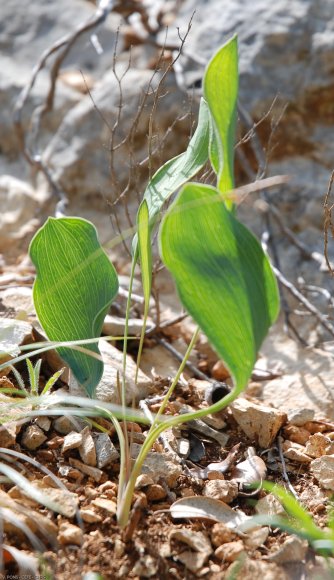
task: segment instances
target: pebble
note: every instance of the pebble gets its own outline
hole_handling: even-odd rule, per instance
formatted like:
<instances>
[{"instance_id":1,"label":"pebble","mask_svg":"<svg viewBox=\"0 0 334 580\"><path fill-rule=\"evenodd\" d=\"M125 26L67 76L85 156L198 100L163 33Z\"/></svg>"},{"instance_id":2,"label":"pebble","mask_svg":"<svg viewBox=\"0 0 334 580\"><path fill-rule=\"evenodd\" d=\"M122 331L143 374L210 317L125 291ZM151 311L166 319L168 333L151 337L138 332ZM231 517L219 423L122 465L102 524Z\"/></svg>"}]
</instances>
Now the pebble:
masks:
<instances>
[{"instance_id":1,"label":"pebble","mask_svg":"<svg viewBox=\"0 0 334 580\"><path fill-rule=\"evenodd\" d=\"M78 447L80 456L82 461L87 465L92 467L96 467L97 461L96 452L94 442L89 426L86 426L80 433L82 437L82 444Z\"/></svg>"},{"instance_id":2,"label":"pebble","mask_svg":"<svg viewBox=\"0 0 334 580\"><path fill-rule=\"evenodd\" d=\"M303 445L307 442L311 434L310 432L305 429L305 428L290 424L285 427L283 431L283 436L287 439L293 442Z\"/></svg>"},{"instance_id":3,"label":"pebble","mask_svg":"<svg viewBox=\"0 0 334 580\"><path fill-rule=\"evenodd\" d=\"M219 522L214 524L211 531L211 538L212 544L216 547L229 542L233 541L236 537L234 532L223 523Z\"/></svg>"},{"instance_id":4,"label":"pebble","mask_svg":"<svg viewBox=\"0 0 334 580\"><path fill-rule=\"evenodd\" d=\"M116 461L120 457L119 453L116 448L113 444L108 434L106 433L99 433L95 438L95 447L97 462L97 466L100 470Z\"/></svg>"},{"instance_id":5,"label":"pebble","mask_svg":"<svg viewBox=\"0 0 334 580\"><path fill-rule=\"evenodd\" d=\"M117 509L117 505L114 501L106 499L101 498L97 498L93 500L92 501L92 505L106 511L111 514L115 516Z\"/></svg>"},{"instance_id":6,"label":"pebble","mask_svg":"<svg viewBox=\"0 0 334 580\"><path fill-rule=\"evenodd\" d=\"M235 420L244 432L251 440L257 442L261 448L267 448L271 446L279 430L286 422L287 417L286 414L274 408L263 405L256 404L244 398L239 398L230 405L231 411Z\"/></svg>"},{"instance_id":7,"label":"pebble","mask_svg":"<svg viewBox=\"0 0 334 580\"><path fill-rule=\"evenodd\" d=\"M287 515L283 507L277 498L273 494L269 494L259 500L255 506L255 510L258 514L263 515L275 516L278 515Z\"/></svg>"},{"instance_id":8,"label":"pebble","mask_svg":"<svg viewBox=\"0 0 334 580\"><path fill-rule=\"evenodd\" d=\"M214 365L211 371L213 378L219 381L224 381L228 378L230 377L230 373L227 369L222 360L218 360Z\"/></svg>"},{"instance_id":9,"label":"pebble","mask_svg":"<svg viewBox=\"0 0 334 580\"><path fill-rule=\"evenodd\" d=\"M37 425L33 424L28 427L23 433L21 442L24 447L30 450L34 450L41 446L47 439L45 434Z\"/></svg>"},{"instance_id":10,"label":"pebble","mask_svg":"<svg viewBox=\"0 0 334 580\"><path fill-rule=\"evenodd\" d=\"M56 431L62 435L66 435L74 430L78 432L82 430L85 426L85 422L79 419L69 416L64 415L56 418L53 423L53 426Z\"/></svg>"},{"instance_id":11,"label":"pebble","mask_svg":"<svg viewBox=\"0 0 334 580\"><path fill-rule=\"evenodd\" d=\"M84 522L89 523L98 523L102 521L102 517L93 510L88 508L83 508L80 510L80 514Z\"/></svg>"},{"instance_id":12,"label":"pebble","mask_svg":"<svg viewBox=\"0 0 334 580\"><path fill-rule=\"evenodd\" d=\"M69 450L79 447L82 443L82 434L74 431L70 432L72 433L67 434L64 438L63 444L61 452L64 453Z\"/></svg>"},{"instance_id":13,"label":"pebble","mask_svg":"<svg viewBox=\"0 0 334 580\"><path fill-rule=\"evenodd\" d=\"M305 452L311 457L316 458L320 457L324 455L330 455L334 454L334 443L327 437L321 433L316 433L311 435L306 445Z\"/></svg>"},{"instance_id":14,"label":"pebble","mask_svg":"<svg viewBox=\"0 0 334 580\"><path fill-rule=\"evenodd\" d=\"M78 527L74 525L67 523L62 523L60 526L58 535L57 539L61 545L74 545L81 546L83 541L83 531Z\"/></svg>"},{"instance_id":15,"label":"pebble","mask_svg":"<svg viewBox=\"0 0 334 580\"><path fill-rule=\"evenodd\" d=\"M11 447L15 444L16 440L17 426L15 422L10 422L0 426L0 447L7 448Z\"/></svg>"},{"instance_id":16,"label":"pebble","mask_svg":"<svg viewBox=\"0 0 334 580\"><path fill-rule=\"evenodd\" d=\"M76 468L86 475L92 478L94 481L99 482L101 479L103 475L103 471L95 467L90 466L85 464L80 461L73 458L69 458L69 464Z\"/></svg>"},{"instance_id":17,"label":"pebble","mask_svg":"<svg viewBox=\"0 0 334 580\"><path fill-rule=\"evenodd\" d=\"M237 540L232 542L227 543L220 546L215 550L215 556L220 560L227 562L234 562L244 551L244 546L242 540Z\"/></svg>"},{"instance_id":18,"label":"pebble","mask_svg":"<svg viewBox=\"0 0 334 580\"><path fill-rule=\"evenodd\" d=\"M204 496L223 501L228 504L232 502L238 495L238 486L236 482L216 479L217 480L213 480L207 481L204 487L203 494Z\"/></svg>"},{"instance_id":19,"label":"pebble","mask_svg":"<svg viewBox=\"0 0 334 580\"><path fill-rule=\"evenodd\" d=\"M51 420L46 416L41 416L36 419L35 424L37 424L43 431L47 432L50 430L51 424Z\"/></svg>"},{"instance_id":20,"label":"pebble","mask_svg":"<svg viewBox=\"0 0 334 580\"><path fill-rule=\"evenodd\" d=\"M288 412L288 420L291 425L298 426L303 426L308 422L313 420L315 413L316 412L312 409L303 408L299 409L293 409Z\"/></svg>"},{"instance_id":21,"label":"pebble","mask_svg":"<svg viewBox=\"0 0 334 580\"><path fill-rule=\"evenodd\" d=\"M166 498L167 493L166 491L161 485L157 484L151 484L153 485L149 485L145 493L148 500L149 501L158 501Z\"/></svg>"},{"instance_id":22,"label":"pebble","mask_svg":"<svg viewBox=\"0 0 334 580\"><path fill-rule=\"evenodd\" d=\"M180 464L175 462L170 456L164 453L158 453L150 452L145 458L142 469L142 473L146 473L152 478L155 483L159 483L159 479L165 480L169 488L172 488L176 486L177 480L182 473L182 468ZM134 459L138 454L141 448L142 447L134 443L131 447L131 455Z\"/></svg>"},{"instance_id":23,"label":"pebble","mask_svg":"<svg viewBox=\"0 0 334 580\"><path fill-rule=\"evenodd\" d=\"M279 549L274 554L270 554L267 559L278 564L284 564L288 562L302 562L305 558L308 547L308 543L295 536L292 536L287 539Z\"/></svg>"},{"instance_id":24,"label":"pebble","mask_svg":"<svg viewBox=\"0 0 334 580\"><path fill-rule=\"evenodd\" d=\"M322 457L315 459L311 462L310 469L313 474L318 481L321 487L334 491L334 455L323 455Z\"/></svg>"}]
</instances>

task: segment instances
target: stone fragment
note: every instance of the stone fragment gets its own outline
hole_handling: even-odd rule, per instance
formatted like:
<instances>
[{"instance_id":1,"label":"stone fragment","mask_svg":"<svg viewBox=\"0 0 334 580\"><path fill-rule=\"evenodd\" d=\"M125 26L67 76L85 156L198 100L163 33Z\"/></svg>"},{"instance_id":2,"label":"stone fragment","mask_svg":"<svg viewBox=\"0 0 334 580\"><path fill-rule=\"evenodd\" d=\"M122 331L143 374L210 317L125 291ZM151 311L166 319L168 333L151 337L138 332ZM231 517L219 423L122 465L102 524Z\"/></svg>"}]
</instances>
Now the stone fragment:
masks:
<instances>
[{"instance_id":1,"label":"stone fragment","mask_svg":"<svg viewBox=\"0 0 334 580\"><path fill-rule=\"evenodd\" d=\"M37 424L44 432L48 432L50 430L51 424L51 420L46 416L40 416L35 420L35 424Z\"/></svg>"},{"instance_id":2,"label":"stone fragment","mask_svg":"<svg viewBox=\"0 0 334 580\"><path fill-rule=\"evenodd\" d=\"M18 319L0 318L0 330L1 344L0 363L6 362L20 353L20 345L27 341L31 340L31 335L32 327L30 323ZM0 377L5 376L10 372L10 368L8 367L0 372Z\"/></svg>"},{"instance_id":3,"label":"stone fragment","mask_svg":"<svg viewBox=\"0 0 334 580\"><path fill-rule=\"evenodd\" d=\"M215 551L215 556L220 560L227 562L234 562L244 551L244 545L241 540L237 540L232 542L226 543L218 547Z\"/></svg>"},{"instance_id":4,"label":"stone fragment","mask_svg":"<svg viewBox=\"0 0 334 580\"><path fill-rule=\"evenodd\" d=\"M247 532L247 534L243 541L245 546L249 549L254 550L261 546L265 543L268 538L269 534L269 528L264 526Z\"/></svg>"},{"instance_id":5,"label":"stone fragment","mask_svg":"<svg viewBox=\"0 0 334 580\"><path fill-rule=\"evenodd\" d=\"M218 381L224 381L230 377L230 373L222 360L218 360L214 365L211 371L212 376Z\"/></svg>"},{"instance_id":6,"label":"stone fragment","mask_svg":"<svg viewBox=\"0 0 334 580\"><path fill-rule=\"evenodd\" d=\"M82 529L74 525L65 522L60 525L58 536L57 539L61 545L72 545L81 546L83 542L83 533Z\"/></svg>"},{"instance_id":7,"label":"stone fragment","mask_svg":"<svg viewBox=\"0 0 334 580\"><path fill-rule=\"evenodd\" d=\"M177 557L189 570L195 573L202 568L204 563L205 563L212 552L211 542L206 534L200 531L194 531L187 529L182 529L180 530L173 530L170 535L170 540L176 540L188 545L194 552L187 551L180 554Z\"/></svg>"},{"instance_id":8,"label":"stone fragment","mask_svg":"<svg viewBox=\"0 0 334 580\"><path fill-rule=\"evenodd\" d=\"M324 455L334 455L334 443L327 437L321 433L316 433L311 435L306 445L305 452L311 457L316 458L320 457Z\"/></svg>"},{"instance_id":9,"label":"stone fragment","mask_svg":"<svg viewBox=\"0 0 334 580\"><path fill-rule=\"evenodd\" d=\"M138 577L143 578L147 578L158 577L156 576L158 569L159 565L158 560L154 559L150 554L146 554L139 556L139 557L132 569L132 574ZM125 575L122 574L122 577L125 578Z\"/></svg>"},{"instance_id":10,"label":"stone fragment","mask_svg":"<svg viewBox=\"0 0 334 580\"><path fill-rule=\"evenodd\" d=\"M7 448L11 447L16 443L17 424L14 422L9 422L0 426L0 447Z\"/></svg>"},{"instance_id":11,"label":"stone fragment","mask_svg":"<svg viewBox=\"0 0 334 580\"><path fill-rule=\"evenodd\" d=\"M213 525L211 532L211 538L212 544L216 547L229 542L233 541L236 537L234 532L223 523L218 522Z\"/></svg>"},{"instance_id":12,"label":"stone fragment","mask_svg":"<svg viewBox=\"0 0 334 580\"><path fill-rule=\"evenodd\" d=\"M310 463L310 459L309 455L306 455L305 451L305 447L297 443L287 440L283 441L283 451L284 457L293 461L296 461L300 463Z\"/></svg>"},{"instance_id":13,"label":"stone fragment","mask_svg":"<svg viewBox=\"0 0 334 580\"><path fill-rule=\"evenodd\" d=\"M238 424L247 436L253 441L259 444L260 447L265 448L270 447L274 440L279 430L285 423L287 417L285 413L273 408L251 402L242 397L233 402L230 406L231 411Z\"/></svg>"},{"instance_id":14,"label":"stone fragment","mask_svg":"<svg viewBox=\"0 0 334 580\"><path fill-rule=\"evenodd\" d=\"M161 485L157 484L153 484L148 486L147 490L145 491L148 501L159 501L166 498L167 493L165 489Z\"/></svg>"},{"instance_id":15,"label":"stone fragment","mask_svg":"<svg viewBox=\"0 0 334 580\"><path fill-rule=\"evenodd\" d=\"M104 363L104 369L102 378L96 389L96 398L103 401L114 403L119 403L119 399L117 385L117 377L121 375L123 364L123 356L122 352L105 340L101 339L98 344ZM151 385L151 381L140 369L138 375L138 381L136 385L134 379L136 371L136 364L130 356L127 356L126 369L126 391L127 403L131 403L133 399L137 400L146 397L149 391ZM73 375L71 375L69 385L70 393L74 395L83 395L82 389L77 382Z\"/></svg>"},{"instance_id":16,"label":"stone fragment","mask_svg":"<svg viewBox=\"0 0 334 580\"><path fill-rule=\"evenodd\" d=\"M104 510L113 515L115 515L117 510L117 506L116 502L112 501L112 500L100 498L95 498L97 499L92 500L92 505L93 505L98 508Z\"/></svg>"},{"instance_id":17,"label":"stone fragment","mask_svg":"<svg viewBox=\"0 0 334 580\"><path fill-rule=\"evenodd\" d=\"M262 560L252 560L247 558L241 563L237 561L231 564L226 573L228 577L235 578L238 580L256 580L260 579L267 580L291 580L291 575L285 573L285 571L275 563Z\"/></svg>"},{"instance_id":18,"label":"stone fragment","mask_svg":"<svg viewBox=\"0 0 334 580\"><path fill-rule=\"evenodd\" d=\"M85 464L90 466L95 467L97 462L96 453L94 442L89 426L87 426L81 431L82 441L80 446L78 447L80 456L82 460Z\"/></svg>"},{"instance_id":19,"label":"stone fragment","mask_svg":"<svg viewBox=\"0 0 334 580\"><path fill-rule=\"evenodd\" d=\"M60 465L58 469L58 471L60 476L76 480L76 481L80 481L83 479L84 475L82 472L68 465Z\"/></svg>"},{"instance_id":20,"label":"stone fragment","mask_svg":"<svg viewBox=\"0 0 334 580\"><path fill-rule=\"evenodd\" d=\"M30 450L34 450L41 446L47 439L45 434L37 425L33 424L28 427L23 433L21 441L22 445L26 448Z\"/></svg>"},{"instance_id":21,"label":"stone fragment","mask_svg":"<svg viewBox=\"0 0 334 580\"><path fill-rule=\"evenodd\" d=\"M305 558L308 547L308 543L295 536L290 536L292 537L287 538L280 548L273 554L269 554L267 559L278 564L284 564L288 562L302 562Z\"/></svg>"},{"instance_id":22,"label":"stone fragment","mask_svg":"<svg viewBox=\"0 0 334 580\"><path fill-rule=\"evenodd\" d=\"M286 426L285 427L283 431L283 436L287 439L298 444L303 445L307 442L311 434L304 428L291 424L290 424Z\"/></svg>"},{"instance_id":23,"label":"stone fragment","mask_svg":"<svg viewBox=\"0 0 334 580\"><path fill-rule=\"evenodd\" d=\"M123 336L125 327L125 319L115 316L107 315L104 320L102 330L103 334L111 336ZM128 334L131 336L140 336L142 330L143 324L143 320L141 319L130 318L128 321ZM146 329L149 330L149 328Z\"/></svg>"},{"instance_id":24,"label":"stone fragment","mask_svg":"<svg viewBox=\"0 0 334 580\"><path fill-rule=\"evenodd\" d=\"M314 421L309 421L305 423L304 428L306 429L312 434L318 433L325 432L328 428L326 424L320 421Z\"/></svg>"},{"instance_id":25,"label":"stone fragment","mask_svg":"<svg viewBox=\"0 0 334 580\"><path fill-rule=\"evenodd\" d=\"M80 510L80 514L84 522L89 523L98 523L102 521L102 517L93 510L85 507Z\"/></svg>"},{"instance_id":26,"label":"stone fragment","mask_svg":"<svg viewBox=\"0 0 334 580\"><path fill-rule=\"evenodd\" d=\"M11 511L15 517L8 520L4 517L3 521L4 531L11 533L14 533L19 537L22 532L20 528L20 523L22 523L26 526L33 532L40 536L45 537L45 533L54 541L55 541L58 529L54 522L44 515L33 509L31 509L25 505L23 510L22 502L17 502L2 490L0 488L0 505Z\"/></svg>"},{"instance_id":27,"label":"stone fragment","mask_svg":"<svg viewBox=\"0 0 334 580\"><path fill-rule=\"evenodd\" d=\"M85 464L80 461L70 457L69 460L70 465L71 465L76 468L89 477L91 477L94 481L99 482L101 479L103 475L103 471L95 467L90 466Z\"/></svg>"},{"instance_id":28,"label":"stone fragment","mask_svg":"<svg viewBox=\"0 0 334 580\"><path fill-rule=\"evenodd\" d=\"M142 469L142 473L150 475L154 482L158 483L160 479L165 480L168 486L171 488L175 487L178 478L182 473L182 468L180 464L175 462L171 456L167 454L150 452L146 457ZM140 448L136 443L131 446L131 455L134 459L138 455Z\"/></svg>"},{"instance_id":29,"label":"stone fragment","mask_svg":"<svg viewBox=\"0 0 334 580\"><path fill-rule=\"evenodd\" d=\"M81 420L77 418L66 415L58 417L54 420L53 426L56 431L62 435L66 435L74 430L78 432L82 430L85 426L85 423Z\"/></svg>"},{"instance_id":30,"label":"stone fragment","mask_svg":"<svg viewBox=\"0 0 334 580\"><path fill-rule=\"evenodd\" d=\"M232 481L221 480L215 479L217 480L211 480L206 482L204 487L203 494L204 496L219 500L224 502L228 504L232 502L238 495L238 486L236 482Z\"/></svg>"},{"instance_id":31,"label":"stone fragment","mask_svg":"<svg viewBox=\"0 0 334 580\"><path fill-rule=\"evenodd\" d=\"M287 459L300 463L310 463L311 459L308 455L305 454L302 450L293 448L290 448L285 451L284 452L284 457Z\"/></svg>"},{"instance_id":32,"label":"stone fragment","mask_svg":"<svg viewBox=\"0 0 334 580\"><path fill-rule=\"evenodd\" d=\"M275 516L280 515L278 516L287 515L283 507L277 498L273 494L269 494L259 500L255 506L255 510L258 514L262 515Z\"/></svg>"},{"instance_id":33,"label":"stone fragment","mask_svg":"<svg viewBox=\"0 0 334 580\"><path fill-rule=\"evenodd\" d=\"M314 409L302 408L298 409L294 409L288 412L288 420L291 425L298 426L304 426L306 422L311 421L313 420L315 413Z\"/></svg>"},{"instance_id":34,"label":"stone fragment","mask_svg":"<svg viewBox=\"0 0 334 580\"><path fill-rule=\"evenodd\" d=\"M310 469L312 473L318 481L321 487L334 491L334 455L324 455L319 458L315 459L311 462Z\"/></svg>"},{"instance_id":35,"label":"stone fragment","mask_svg":"<svg viewBox=\"0 0 334 580\"><path fill-rule=\"evenodd\" d=\"M78 494L63 489L52 487L46 484L42 481L36 480L33 485L37 488L50 500L54 502L60 506L59 513L69 518L73 518L75 516L78 506Z\"/></svg>"},{"instance_id":36,"label":"stone fragment","mask_svg":"<svg viewBox=\"0 0 334 580\"><path fill-rule=\"evenodd\" d=\"M82 434L74 431L72 431L64 437L63 445L61 451L63 454L69 450L76 448L78 448L82 443Z\"/></svg>"},{"instance_id":37,"label":"stone fragment","mask_svg":"<svg viewBox=\"0 0 334 580\"><path fill-rule=\"evenodd\" d=\"M97 461L97 465L100 470L107 466L118 460L119 456L119 453L107 433L99 433L95 438L95 446Z\"/></svg>"},{"instance_id":38,"label":"stone fragment","mask_svg":"<svg viewBox=\"0 0 334 580\"><path fill-rule=\"evenodd\" d=\"M145 473L139 475L136 481L135 489L142 489L152 484L154 484L154 480L153 479L149 474Z\"/></svg>"},{"instance_id":39,"label":"stone fragment","mask_svg":"<svg viewBox=\"0 0 334 580\"><path fill-rule=\"evenodd\" d=\"M176 540L186 544L194 550L205 553L207 554L207 558L212 552L212 548L211 543L208 537L204 532L198 531L193 531L189 529L182 529L178 530L173 530L169 535L170 540Z\"/></svg>"}]
</instances>

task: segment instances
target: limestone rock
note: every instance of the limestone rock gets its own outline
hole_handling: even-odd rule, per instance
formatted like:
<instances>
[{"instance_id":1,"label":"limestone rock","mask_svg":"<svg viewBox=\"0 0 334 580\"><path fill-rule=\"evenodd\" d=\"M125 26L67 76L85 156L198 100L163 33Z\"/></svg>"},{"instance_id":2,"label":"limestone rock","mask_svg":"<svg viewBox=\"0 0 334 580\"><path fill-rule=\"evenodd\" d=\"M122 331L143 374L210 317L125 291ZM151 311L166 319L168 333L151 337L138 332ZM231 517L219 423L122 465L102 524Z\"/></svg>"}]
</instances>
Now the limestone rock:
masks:
<instances>
[{"instance_id":1,"label":"limestone rock","mask_svg":"<svg viewBox=\"0 0 334 580\"><path fill-rule=\"evenodd\" d=\"M104 361L104 372L95 394L96 398L106 402L119 403L117 387L117 375L121 376L123 363L123 353L104 340L102 338L99 342L99 348ZM151 384L150 379L140 370L138 374L138 381L137 386L134 381L136 365L131 357L127 355L126 386L127 403L131 403L133 398L137 399L145 397ZM75 379L72 374L69 387L72 395L82 395L82 390Z\"/></svg>"},{"instance_id":2,"label":"limestone rock","mask_svg":"<svg viewBox=\"0 0 334 580\"><path fill-rule=\"evenodd\" d=\"M244 551L244 545L241 540L237 540L232 542L226 543L218 547L215 551L215 556L220 560L227 562L234 562Z\"/></svg>"},{"instance_id":3,"label":"limestone rock","mask_svg":"<svg viewBox=\"0 0 334 580\"><path fill-rule=\"evenodd\" d=\"M97 462L96 456L96 452L94 442L89 426L87 426L81 431L82 441L79 447L79 453L82 460L85 464L90 466L95 467Z\"/></svg>"},{"instance_id":4,"label":"limestone rock","mask_svg":"<svg viewBox=\"0 0 334 580\"><path fill-rule=\"evenodd\" d=\"M95 438L95 446L97 461L97 465L100 470L116 461L119 457L119 453L113 444L108 434L106 433L99 433Z\"/></svg>"},{"instance_id":5,"label":"limestone rock","mask_svg":"<svg viewBox=\"0 0 334 580\"><path fill-rule=\"evenodd\" d=\"M307 541L304 541L297 537L292 536L292 537L287 538L283 544L274 554L270 554L268 557L269 560L277 563L278 564L284 564L288 562L298 562L304 560L307 550L308 546Z\"/></svg>"},{"instance_id":6,"label":"limestone rock","mask_svg":"<svg viewBox=\"0 0 334 580\"><path fill-rule=\"evenodd\" d=\"M262 405L255 404L243 398L239 398L230 405L230 408L234 417L238 424L249 438L253 441L257 442L261 447L266 448L271 446L279 430L286 421L286 414L276 409Z\"/></svg>"},{"instance_id":7,"label":"limestone rock","mask_svg":"<svg viewBox=\"0 0 334 580\"><path fill-rule=\"evenodd\" d=\"M58 537L58 540L61 545L72 545L81 546L83 542L83 530L80 528L67 522L63 522L60 526Z\"/></svg>"},{"instance_id":8,"label":"limestone rock","mask_svg":"<svg viewBox=\"0 0 334 580\"><path fill-rule=\"evenodd\" d=\"M73 431L68 434L64 437L64 440L62 448L62 453L64 453L69 450L79 447L82 443L82 434Z\"/></svg>"},{"instance_id":9,"label":"limestone rock","mask_svg":"<svg viewBox=\"0 0 334 580\"><path fill-rule=\"evenodd\" d=\"M143 474L147 474L152 478L154 482L158 483L160 479L164 480L170 488L175 487L178 478L182 473L182 469L181 465L175 462L172 457L164 453L159 453L149 452L146 457L143 464L142 471ZM131 444L131 455L134 459L139 454L140 446L136 444Z\"/></svg>"},{"instance_id":10,"label":"limestone rock","mask_svg":"<svg viewBox=\"0 0 334 580\"><path fill-rule=\"evenodd\" d=\"M207 481L204 488L203 493L204 496L209 497L223 501L228 504L232 502L238 495L238 486L236 482L216 479L216 480Z\"/></svg>"},{"instance_id":11,"label":"limestone rock","mask_svg":"<svg viewBox=\"0 0 334 580\"><path fill-rule=\"evenodd\" d=\"M46 434L36 425L30 425L24 432L22 436L22 440L21 441L23 446L30 450L34 450L41 446L47 439Z\"/></svg>"},{"instance_id":12,"label":"limestone rock","mask_svg":"<svg viewBox=\"0 0 334 580\"><path fill-rule=\"evenodd\" d=\"M323 456L313 460L310 465L310 469L313 474L318 481L321 487L334 491L334 455L323 455Z\"/></svg>"}]
</instances>

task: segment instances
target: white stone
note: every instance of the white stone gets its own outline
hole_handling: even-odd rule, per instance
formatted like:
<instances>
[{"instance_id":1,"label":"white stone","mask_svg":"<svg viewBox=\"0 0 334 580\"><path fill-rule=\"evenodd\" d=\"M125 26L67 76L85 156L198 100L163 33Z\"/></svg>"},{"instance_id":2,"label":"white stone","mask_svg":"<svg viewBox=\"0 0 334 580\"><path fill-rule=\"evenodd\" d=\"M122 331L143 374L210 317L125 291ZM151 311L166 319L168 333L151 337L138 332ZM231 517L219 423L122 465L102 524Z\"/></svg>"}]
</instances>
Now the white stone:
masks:
<instances>
[{"instance_id":1,"label":"white stone","mask_svg":"<svg viewBox=\"0 0 334 580\"><path fill-rule=\"evenodd\" d=\"M239 398L233 402L230 406L233 416L241 428L248 437L264 448L270 447L274 440L279 430L286 421L286 414L274 408L251 402L243 398Z\"/></svg>"}]
</instances>

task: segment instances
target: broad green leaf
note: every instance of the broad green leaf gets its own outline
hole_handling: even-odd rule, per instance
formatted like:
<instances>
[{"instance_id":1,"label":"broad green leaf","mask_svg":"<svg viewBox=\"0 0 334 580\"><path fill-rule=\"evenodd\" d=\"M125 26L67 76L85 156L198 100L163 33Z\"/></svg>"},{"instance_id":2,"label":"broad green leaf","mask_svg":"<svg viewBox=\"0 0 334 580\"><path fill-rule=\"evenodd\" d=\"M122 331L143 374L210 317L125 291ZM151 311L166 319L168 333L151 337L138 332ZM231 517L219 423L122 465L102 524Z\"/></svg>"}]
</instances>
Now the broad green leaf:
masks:
<instances>
[{"instance_id":1,"label":"broad green leaf","mask_svg":"<svg viewBox=\"0 0 334 580\"><path fill-rule=\"evenodd\" d=\"M258 241L227 209L218 190L209 186L191 183L184 186L175 202L169 209L162 223L160 234L160 248L163 261L174 277L182 303L209 339L219 355L227 364L240 391L245 387L253 369L258 350L270 326L278 316L279 302L277 284L268 260Z\"/></svg>"},{"instance_id":2,"label":"broad green leaf","mask_svg":"<svg viewBox=\"0 0 334 580\"><path fill-rule=\"evenodd\" d=\"M234 147L238 90L238 52L237 37L235 36L224 45L214 56L209 63L205 73L203 85L204 95L210 111L212 123L211 127L210 150L210 160L218 176L217 188L224 193L234 188ZM231 206L231 202L227 202L227 206Z\"/></svg>"},{"instance_id":3,"label":"broad green leaf","mask_svg":"<svg viewBox=\"0 0 334 580\"><path fill-rule=\"evenodd\" d=\"M185 152L167 162L154 174L147 187L144 194L144 199L147 203L151 228L153 227L165 203L176 190L198 173L208 160L209 138L210 130L209 113L207 105L204 99L201 99L198 122L196 130ZM138 239L136 234L133 244L133 253L136 257L138 249Z\"/></svg>"},{"instance_id":4,"label":"broad green leaf","mask_svg":"<svg viewBox=\"0 0 334 580\"><path fill-rule=\"evenodd\" d=\"M95 227L88 221L78 218L49 218L43 227L37 233L30 244L30 256L36 267L37 274L33 291L34 305L41 324L49 339L53 341L67 341L100 337L104 318L111 303L118 291L118 281L116 271L99 243ZM101 378L103 371L103 362L84 353L66 348L59 348L58 352L70 367L78 381L90 396L94 395L95 389ZM100 355L97 343L87 344L85 348Z\"/></svg>"},{"instance_id":5,"label":"broad green leaf","mask_svg":"<svg viewBox=\"0 0 334 580\"><path fill-rule=\"evenodd\" d=\"M149 212L147 202L144 198L138 210L137 219L138 241L139 253L144 300L144 312L143 325L140 340L138 352L136 372L135 381L137 381L138 372L139 368L145 333L149 308L152 278L152 256L149 221Z\"/></svg>"}]
</instances>

